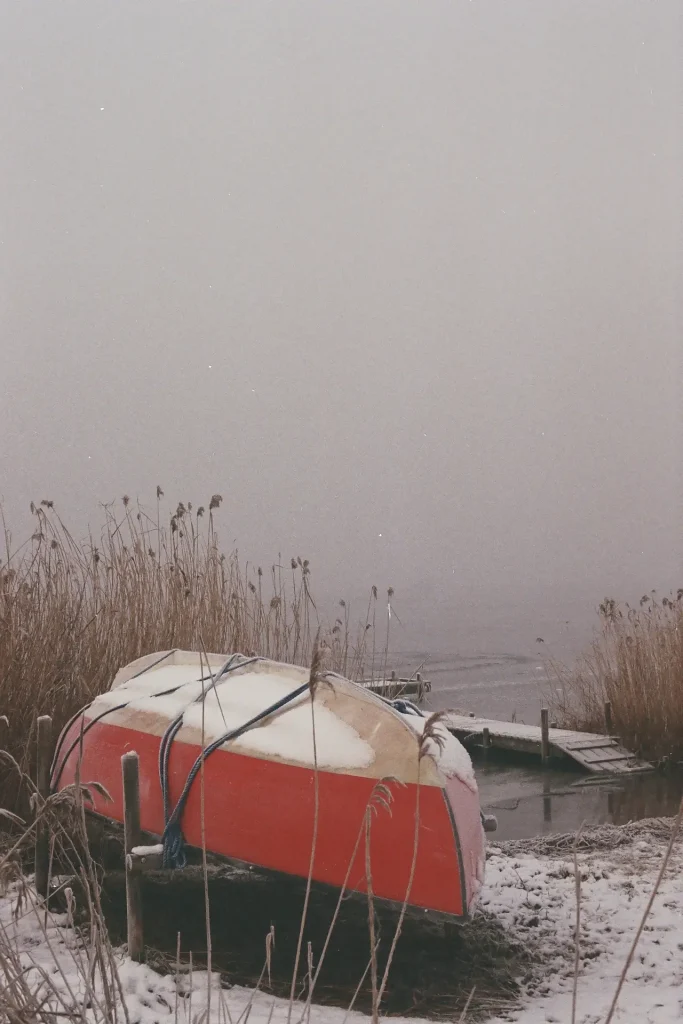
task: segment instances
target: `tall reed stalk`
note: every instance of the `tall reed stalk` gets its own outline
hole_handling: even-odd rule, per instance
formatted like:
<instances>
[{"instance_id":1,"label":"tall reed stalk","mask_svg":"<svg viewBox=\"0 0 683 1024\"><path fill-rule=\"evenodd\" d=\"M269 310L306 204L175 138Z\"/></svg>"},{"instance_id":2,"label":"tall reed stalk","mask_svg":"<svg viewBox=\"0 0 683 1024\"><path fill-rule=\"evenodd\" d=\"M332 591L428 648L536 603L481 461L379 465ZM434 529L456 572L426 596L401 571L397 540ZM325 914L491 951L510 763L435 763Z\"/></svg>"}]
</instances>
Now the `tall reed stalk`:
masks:
<instances>
[{"instance_id":1,"label":"tall reed stalk","mask_svg":"<svg viewBox=\"0 0 683 1024\"><path fill-rule=\"evenodd\" d=\"M573 667L552 664L554 686L550 699L554 712L564 726L596 732L605 732L605 701L611 702L613 728L627 747L649 759L674 763L683 761L683 588L674 595L657 600L653 595L645 595L637 608L618 604L612 599L605 600L600 607L601 629L588 649Z\"/></svg>"},{"instance_id":2,"label":"tall reed stalk","mask_svg":"<svg viewBox=\"0 0 683 1024\"><path fill-rule=\"evenodd\" d=\"M121 504L104 506L102 527L83 542L77 541L50 500L30 507L35 521L31 537L16 546L1 511L5 548L0 554L0 713L10 720L10 750L24 766L37 714L51 714L57 729L84 704L109 687L118 668L146 653L175 647L224 653L254 653L290 663L311 664L316 633L320 627L325 668L356 679L364 675L366 656L376 643L370 622L352 623L348 612L330 628L321 620L311 592L309 561L294 557L285 569L280 558L267 571L241 562L236 551L223 552L215 525L222 499L214 494L206 506L179 503L172 514L164 513L162 489L158 487L153 514L124 496ZM0 776L0 806L11 805L8 777Z\"/></svg>"}]
</instances>

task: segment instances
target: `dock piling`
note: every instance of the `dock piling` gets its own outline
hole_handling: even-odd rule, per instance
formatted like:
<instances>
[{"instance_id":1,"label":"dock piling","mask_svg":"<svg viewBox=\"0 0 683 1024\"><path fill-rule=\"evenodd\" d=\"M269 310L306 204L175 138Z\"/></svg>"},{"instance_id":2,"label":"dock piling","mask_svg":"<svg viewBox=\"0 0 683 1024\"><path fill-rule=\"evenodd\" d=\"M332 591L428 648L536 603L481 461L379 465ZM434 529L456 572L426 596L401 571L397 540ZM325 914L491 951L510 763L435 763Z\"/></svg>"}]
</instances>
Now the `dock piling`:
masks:
<instances>
[{"instance_id":1,"label":"dock piling","mask_svg":"<svg viewBox=\"0 0 683 1024\"><path fill-rule=\"evenodd\" d=\"M543 766L547 766L550 756L549 729L549 711L547 707L541 708L541 758Z\"/></svg>"},{"instance_id":2,"label":"dock piling","mask_svg":"<svg viewBox=\"0 0 683 1024\"><path fill-rule=\"evenodd\" d=\"M50 785L50 769L52 757L52 720L50 716L40 716L37 720L36 790L40 799L35 811L39 817L36 826L34 861L35 885L38 895L46 900L48 893L50 852L50 837L48 823L41 815L43 804L49 795Z\"/></svg>"},{"instance_id":3,"label":"dock piling","mask_svg":"<svg viewBox=\"0 0 683 1024\"><path fill-rule=\"evenodd\" d=\"M132 960L140 961L144 960L144 940L141 877L133 869L132 850L141 843L140 829L139 757L136 752L128 752L121 757L123 784L126 898L128 954Z\"/></svg>"}]
</instances>

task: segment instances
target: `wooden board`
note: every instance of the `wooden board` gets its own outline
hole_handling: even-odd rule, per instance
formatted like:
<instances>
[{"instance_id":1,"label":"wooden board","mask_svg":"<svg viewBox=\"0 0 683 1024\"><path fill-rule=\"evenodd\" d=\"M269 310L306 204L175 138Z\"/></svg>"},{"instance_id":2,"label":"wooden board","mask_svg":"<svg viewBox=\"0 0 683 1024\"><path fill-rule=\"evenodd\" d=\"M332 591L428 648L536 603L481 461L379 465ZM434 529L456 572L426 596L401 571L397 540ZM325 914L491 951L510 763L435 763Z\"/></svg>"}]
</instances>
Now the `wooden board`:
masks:
<instances>
[{"instance_id":1,"label":"wooden board","mask_svg":"<svg viewBox=\"0 0 683 1024\"><path fill-rule=\"evenodd\" d=\"M638 758L622 746L617 737L550 728L549 735L551 757L569 758L592 774L632 774L652 770L652 765ZM482 747L484 730L488 731L489 744L491 748L534 755L541 757L541 726L529 726L522 723L510 723L470 716L450 715L448 721L448 729L466 746Z\"/></svg>"},{"instance_id":2,"label":"wooden board","mask_svg":"<svg viewBox=\"0 0 683 1024\"><path fill-rule=\"evenodd\" d=\"M556 744L559 749L592 773L621 774L629 774L651 769L651 765L638 759L635 755L623 748L614 737L606 737L596 736L588 743L585 737L578 740Z\"/></svg>"},{"instance_id":3,"label":"wooden board","mask_svg":"<svg viewBox=\"0 0 683 1024\"><path fill-rule=\"evenodd\" d=\"M412 679L391 678L387 679L362 680L360 685L374 693L393 699L400 696L415 697L419 700L423 699L425 695L431 691L431 681L423 679Z\"/></svg>"}]
</instances>

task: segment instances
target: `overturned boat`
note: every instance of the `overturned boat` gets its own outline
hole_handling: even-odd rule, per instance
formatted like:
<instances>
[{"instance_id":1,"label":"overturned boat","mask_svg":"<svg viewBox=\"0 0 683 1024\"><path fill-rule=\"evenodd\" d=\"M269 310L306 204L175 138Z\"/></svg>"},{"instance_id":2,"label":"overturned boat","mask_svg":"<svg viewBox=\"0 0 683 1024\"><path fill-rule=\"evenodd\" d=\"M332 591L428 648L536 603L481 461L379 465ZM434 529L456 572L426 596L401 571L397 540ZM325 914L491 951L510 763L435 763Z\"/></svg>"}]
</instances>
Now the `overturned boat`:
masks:
<instances>
[{"instance_id":1,"label":"overturned boat","mask_svg":"<svg viewBox=\"0 0 683 1024\"><path fill-rule=\"evenodd\" d=\"M120 669L110 688L70 721L59 738L50 779L55 792L78 779L101 783L110 798L93 789L94 813L117 822L123 822L121 755L134 750L139 756L141 828L162 842L164 867L177 869L185 864L185 847L202 848L202 833L207 851L230 861L303 878L353 892L372 892L374 899L454 919L468 916L484 879L485 845L477 788L469 755L455 738L407 701L387 701L333 672L311 681L307 669L255 657L210 655L174 650L145 656Z\"/></svg>"}]
</instances>

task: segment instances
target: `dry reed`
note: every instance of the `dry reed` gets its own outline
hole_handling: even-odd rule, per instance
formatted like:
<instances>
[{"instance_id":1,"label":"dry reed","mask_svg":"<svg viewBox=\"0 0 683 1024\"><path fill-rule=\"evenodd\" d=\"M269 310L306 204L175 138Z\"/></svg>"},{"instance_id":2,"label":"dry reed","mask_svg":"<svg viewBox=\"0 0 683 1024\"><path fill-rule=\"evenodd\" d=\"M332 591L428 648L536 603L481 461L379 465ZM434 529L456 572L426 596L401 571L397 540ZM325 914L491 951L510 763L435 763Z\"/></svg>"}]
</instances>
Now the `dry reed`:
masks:
<instances>
[{"instance_id":1,"label":"dry reed","mask_svg":"<svg viewBox=\"0 0 683 1024\"><path fill-rule=\"evenodd\" d=\"M109 939L102 911L100 878L88 848L85 804L92 802L91 785L73 785L43 801L33 792L36 819L0 857L0 897L12 892L14 907L12 920L0 920L0 1020L53 1024L54 1019L89 1020L96 1024L130 1024L116 956ZM23 876L22 866L29 859L36 821L45 821L51 837L51 864L59 863L68 873L69 882L54 890L61 893L66 903L66 933L60 935L42 901ZM48 956L33 958L14 930L23 917L30 920L35 934L29 945L42 944ZM24 781L29 791L35 788L27 776ZM21 774L20 765L14 767Z\"/></svg>"},{"instance_id":2,"label":"dry reed","mask_svg":"<svg viewBox=\"0 0 683 1024\"><path fill-rule=\"evenodd\" d=\"M657 601L653 595L645 595L637 608L621 606L609 598L600 607L601 629L589 648L572 668L552 663L553 688L549 701L555 715L563 726L595 732L605 732L604 704L611 702L613 730L629 749L651 760L669 763L683 762L683 589L675 594Z\"/></svg>"},{"instance_id":3,"label":"dry reed","mask_svg":"<svg viewBox=\"0 0 683 1024\"><path fill-rule=\"evenodd\" d=\"M170 516L162 510L163 490L157 487L156 506L152 513L124 497L121 505L104 506L102 529L78 543L50 500L30 507L35 521L32 537L16 548L3 515L5 550L0 560L0 713L10 718L9 749L24 767L37 714L51 714L57 729L81 707L109 686L117 669L145 653L173 648L252 653L291 663L310 664L316 633L320 629L326 668L355 679L364 675L368 653L377 648L373 625L377 588L372 589L366 620L354 626L346 603L343 618L329 628L320 619L311 591L309 562L298 557L283 566L281 557L268 571L240 562L237 552L223 553L214 522L222 499L215 494L206 507L180 503ZM14 806L13 784L6 775L0 776L0 806Z\"/></svg>"}]
</instances>

